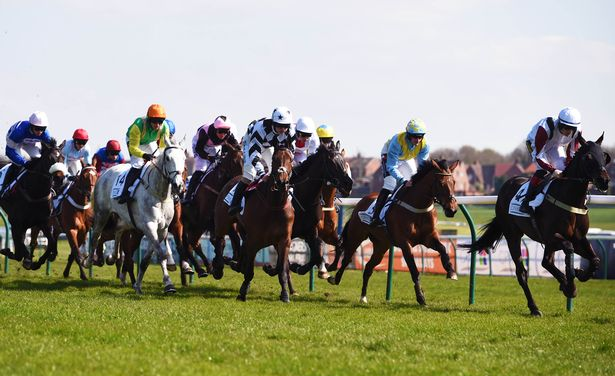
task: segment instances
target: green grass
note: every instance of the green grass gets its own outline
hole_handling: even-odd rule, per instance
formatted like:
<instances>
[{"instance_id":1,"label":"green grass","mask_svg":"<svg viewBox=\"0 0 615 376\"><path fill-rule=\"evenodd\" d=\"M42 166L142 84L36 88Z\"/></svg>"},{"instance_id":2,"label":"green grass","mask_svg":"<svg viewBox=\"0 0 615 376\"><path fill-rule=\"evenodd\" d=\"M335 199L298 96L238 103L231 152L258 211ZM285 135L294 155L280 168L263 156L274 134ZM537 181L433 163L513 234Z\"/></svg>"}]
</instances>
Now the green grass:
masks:
<instances>
[{"instance_id":1,"label":"green grass","mask_svg":"<svg viewBox=\"0 0 615 376\"><path fill-rule=\"evenodd\" d=\"M395 273L393 299L389 304L384 299L386 273L375 273L371 280L368 305L359 305L361 273L349 270L340 286L331 286L319 280L313 293L307 292L308 278L293 276L300 295L287 305L278 301L279 284L258 269L246 303L235 301L241 280L239 275L227 269L223 280L202 279L172 296L162 295L161 271L156 264L148 270L143 296L136 296L132 289L120 286L111 267L96 268L93 281L80 282L75 275L65 280L60 275L63 264L54 263L51 277L43 271L23 271L12 261L10 274L0 274L0 375L120 375L172 375L189 374L234 375L240 374L355 375L421 374L516 375L615 374L615 286L612 281L594 280L579 285L573 313L565 312L565 300L553 279L532 279L530 285L544 318L530 318L522 291L514 278L477 277L476 304L468 306L468 277L453 282L441 276L426 275L421 278L429 306L422 308L417 305L408 273ZM66 255L66 244L61 243L61 257ZM173 273L174 281L179 284L178 273Z\"/></svg>"}]
</instances>

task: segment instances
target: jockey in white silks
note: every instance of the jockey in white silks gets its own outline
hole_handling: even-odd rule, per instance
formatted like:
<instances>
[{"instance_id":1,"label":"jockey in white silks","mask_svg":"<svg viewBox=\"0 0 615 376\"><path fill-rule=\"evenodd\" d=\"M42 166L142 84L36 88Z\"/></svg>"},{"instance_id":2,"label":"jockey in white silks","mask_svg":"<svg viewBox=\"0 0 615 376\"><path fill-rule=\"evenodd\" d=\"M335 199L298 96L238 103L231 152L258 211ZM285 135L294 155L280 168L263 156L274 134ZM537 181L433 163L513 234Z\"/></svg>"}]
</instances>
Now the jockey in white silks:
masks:
<instances>
[{"instance_id":1,"label":"jockey in white silks","mask_svg":"<svg viewBox=\"0 0 615 376\"><path fill-rule=\"evenodd\" d=\"M315 124L311 117L300 117L297 121L295 129L296 130L294 140L294 154L293 165L298 165L307 159L307 157L315 153L320 145L318 138L312 136L315 132Z\"/></svg>"},{"instance_id":2,"label":"jockey in white silks","mask_svg":"<svg viewBox=\"0 0 615 376\"><path fill-rule=\"evenodd\" d=\"M572 159L579 146L579 138L581 134L581 113L576 109L569 106L561 110L556 120L550 117L544 118L533 126L527 137L526 145L533 161L537 164L537 168L529 183L528 189L519 210L527 214L532 214L532 210L529 204L536 196L540 183L549 175L553 178L558 177Z\"/></svg>"},{"instance_id":3,"label":"jockey in white silks","mask_svg":"<svg viewBox=\"0 0 615 376\"><path fill-rule=\"evenodd\" d=\"M257 171L261 172L265 170L261 159L264 152L274 147L276 143L289 141L293 139L294 135L294 130L292 126L292 113L287 107L276 107L273 112L271 120L264 118L257 121L253 121L248 127L247 131L243 138L243 147L244 157L243 176L236 186L234 194L229 210L229 215L233 216L241 211L241 201L246 188L257 176Z\"/></svg>"},{"instance_id":4,"label":"jockey in white silks","mask_svg":"<svg viewBox=\"0 0 615 376\"><path fill-rule=\"evenodd\" d=\"M61 150L64 157L64 162L68 169L68 173L72 176L77 176L83 167L92 164L92 157L89 145L87 145L89 138L88 132L84 129L79 128L74 131L72 139L66 141L64 148Z\"/></svg>"}]
</instances>

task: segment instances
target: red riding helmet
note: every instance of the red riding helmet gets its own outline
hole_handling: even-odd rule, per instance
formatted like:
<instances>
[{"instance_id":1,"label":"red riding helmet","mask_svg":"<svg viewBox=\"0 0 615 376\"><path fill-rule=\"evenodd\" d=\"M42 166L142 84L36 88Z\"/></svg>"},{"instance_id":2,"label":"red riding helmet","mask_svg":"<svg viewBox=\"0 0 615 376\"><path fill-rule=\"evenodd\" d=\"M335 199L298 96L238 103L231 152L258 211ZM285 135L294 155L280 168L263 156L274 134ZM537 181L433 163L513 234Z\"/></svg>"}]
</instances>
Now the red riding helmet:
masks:
<instances>
[{"instance_id":1,"label":"red riding helmet","mask_svg":"<svg viewBox=\"0 0 615 376\"><path fill-rule=\"evenodd\" d=\"M121 147L119 142L116 140L109 140L106 145L106 151L121 151Z\"/></svg>"},{"instance_id":2,"label":"red riding helmet","mask_svg":"<svg viewBox=\"0 0 615 376\"><path fill-rule=\"evenodd\" d=\"M88 132L84 129L79 128L74 131L73 136L72 138L78 140L89 140Z\"/></svg>"}]
</instances>

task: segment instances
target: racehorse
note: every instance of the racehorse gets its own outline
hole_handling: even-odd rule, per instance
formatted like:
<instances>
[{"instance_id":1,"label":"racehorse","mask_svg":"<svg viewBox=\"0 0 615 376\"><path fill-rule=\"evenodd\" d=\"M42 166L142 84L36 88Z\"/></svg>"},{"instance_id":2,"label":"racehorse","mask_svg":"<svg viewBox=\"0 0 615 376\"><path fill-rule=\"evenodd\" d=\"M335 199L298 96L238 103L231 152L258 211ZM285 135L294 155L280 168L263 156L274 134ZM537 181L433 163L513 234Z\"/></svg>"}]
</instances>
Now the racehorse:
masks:
<instances>
[{"instance_id":1,"label":"racehorse","mask_svg":"<svg viewBox=\"0 0 615 376\"><path fill-rule=\"evenodd\" d=\"M15 254L9 248L1 249L0 253L11 259L21 261L25 269L32 269L32 256L24 243L27 228L37 227L42 230L48 241L48 257L52 262L57 255L57 245L52 233L49 223L49 219L51 212L51 194L52 180L49 170L52 165L57 162L60 152L54 139L48 144L41 142L41 157L33 159L28 163L28 167L11 191L6 194L0 201L0 205L7 215L9 220L15 249Z\"/></svg>"},{"instance_id":2,"label":"racehorse","mask_svg":"<svg viewBox=\"0 0 615 376\"><path fill-rule=\"evenodd\" d=\"M199 277L207 276L208 272L198 264L191 251L194 250L204 262L206 267L210 267L207 259L203 252L200 241L202 234L206 231L213 232L214 224L214 210L220 191L227 182L233 178L242 174L243 164L243 153L240 148L226 143L223 148L223 153L219 160L210 167L202 182L197 188L192 202L188 205L182 205L182 217L184 228L184 252L195 267ZM239 249L240 240L236 231L230 231L229 235L235 251Z\"/></svg>"},{"instance_id":3,"label":"racehorse","mask_svg":"<svg viewBox=\"0 0 615 376\"><path fill-rule=\"evenodd\" d=\"M437 216L434 203L438 203L442 206L447 217L453 217L457 210L457 203L454 194L454 184L453 171L459 164L458 160L448 166L446 160L428 160L419 169L409 182L399 190L385 215L386 227L374 227L362 222L358 213L368 209L378 194L373 193L361 199L356 206L350 219L344 227L340 243L336 248L336 256L332 264L328 267L329 271L335 271L341 252L344 256L340 269L335 275L328 278L330 284L338 285L341 281L344 270L352 260L353 255L362 241L369 237L373 244L373 253L364 270L361 303L367 303L367 285L375 267L379 265L391 245L399 247L408 266L414 285L417 302L421 305L426 305L424 294L420 283L419 272L412 253L412 247L421 244L437 251L448 278L456 280L457 276L444 246L441 242L436 228Z\"/></svg>"},{"instance_id":4,"label":"racehorse","mask_svg":"<svg viewBox=\"0 0 615 376\"><path fill-rule=\"evenodd\" d=\"M141 231L148 240L149 246L141 262L139 275L133 286L138 295L142 293L142 280L155 250L159 257L163 274L164 293L174 293L176 290L168 273L167 264L167 253L162 249L161 242L167 238L169 225L174 215L174 205L171 193L179 194L184 187L182 176L185 162L185 154L183 149L167 139L166 143L167 147L158 154L154 160L143 167L142 180L135 190L134 199L125 204L120 204L117 200L111 199L111 189L114 182L131 166L123 164L111 167L99 178L94 191L94 197L95 213L89 257L85 260L88 267L91 263L94 251L98 243L101 233L112 213L116 213L118 217L116 228L116 243L124 231L135 229Z\"/></svg>"},{"instance_id":5,"label":"racehorse","mask_svg":"<svg viewBox=\"0 0 615 376\"><path fill-rule=\"evenodd\" d=\"M254 274L254 262L256 254L262 248L273 245L278 253L275 275L277 274L281 286L280 301L289 302L289 271L288 256L290 247L293 222L295 217L293 206L288 199L292 169L293 154L286 143L276 146L272 159L272 167L270 175L266 175L251 193L246 191L244 211L237 215L237 221L243 240L239 254L239 264L244 275L244 279L237 299L245 302ZM211 240L215 247L215 257L213 261L213 276L217 279L221 278L223 274L224 260L222 255L225 244L224 236L232 230L234 218L228 215L228 206L223 199L239 180L239 176L234 178L225 185L221 191L216 202L215 215L214 235Z\"/></svg>"},{"instance_id":6,"label":"racehorse","mask_svg":"<svg viewBox=\"0 0 615 376\"><path fill-rule=\"evenodd\" d=\"M87 234L92 224L94 214L91 202L91 196L97 179L97 175L95 167L89 166L81 169L75 180L64 194L65 196L59 206L57 216L52 217L50 220L55 241L57 242L58 237L61 233L65 233L71 250L63 275L66 279L69 275L73 261L77 261L80 273L81 280L88 280L81 264L80 248L85 242ZM33 266L33 269L39 269L49 256L49 246L45 252ZM34 227L31 231L31 249L36 248L36 241L39 229ZM57 245L52 248L57 250Z\"/></svg>"},{"instance_id":7,"label":"racehorse","mask_svg":"<svg viewBox=\"0 0 615 376\"><path fill-rule=\"evenodd\" d=\"M309 247L311 256L309 262L304 265L294 264L290 265L291 271L301 274L307 273L312 267L321 263L322 258L321 254L322 240L318 237L319 232L318 225L323 215L321 196L323 185L328 184L338 189L343 196L347 197L352 189L353 181L347 174L345 161L339 151L339 144L329 147L322 145L302 163L294 168L291 183L294 189L292 203L297 215L293 224L292 238L303 238Z\"/></svg>"},{"instance_id":8,"label":"racehorse","mask_svg":"<svg viewBox=\"0 0 615 376\"><path fill-rule=\"evenodd\" d=\"M592 182L598 189L606 191L610 180L605 167L612 158L601 149L603 134L594 142L580 139L581 146L563 172L561 178L554 179L549 187L543 204L536 208L533 218L514 216L509 213L509 204L527 178L515 177L505 182L499 192L495 208L496 214L492 221L483 227L481 237L470 245L472 251L487 250L494 247L503 235L507 242L509 251L516 268L517 279L525 294L531 315L536 316L542 315L533 298L528 285L528 274L521 255L521 239L524 234L536 241L545 245L542 266L552 274L560 284L559 288L565 296L571 298L576 296L575 276L582 282L587 281L599 266L600 261L586 236L589 226L589 217L585 208L589 183ZM572 262L573 252L590 261L588 269L574 269ZM565 274L554 265L554 253L561 249L565 254Z\"/></svg>"}]
</instances>

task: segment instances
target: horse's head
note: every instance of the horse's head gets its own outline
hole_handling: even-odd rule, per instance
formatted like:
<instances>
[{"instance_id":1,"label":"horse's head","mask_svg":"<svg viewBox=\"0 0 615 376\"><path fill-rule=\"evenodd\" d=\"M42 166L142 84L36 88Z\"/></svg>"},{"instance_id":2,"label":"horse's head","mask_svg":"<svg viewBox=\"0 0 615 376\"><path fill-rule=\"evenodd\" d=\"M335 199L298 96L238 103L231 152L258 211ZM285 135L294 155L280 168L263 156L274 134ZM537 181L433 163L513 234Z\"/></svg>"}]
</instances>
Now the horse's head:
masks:
<instances>
[{"instance_id":1,"label":"horse's head","mask_svg":"<svg viewBox=\"0 0 615 376\"><path fill-rule=\"evenodd\" d=\"M455 183L453 175L453 171L457 168L460 162L458 161L453 162L450 166L448 166L446 160L431 160L431 165L434 176L434 190L433 194L436 202L437 202L443 207L445 215L450 218L456 214L458 207L456 199L454 195L454 189Z\"/></svg>"},{"instance_id":2,"label":"horse's head","mask_svg":"<svg viewBox=\"0 0 615 376\"><path fill-rule=\"evenodd\" d=\"M596 188L604 192L608 189L610 178L606 169L606 165L611 161L610 155L602 150L601 145L604 133L595 142L589 141L585 141L581 136L579 139L581 146L568 166L564 171L563 176L565 177L586 179L594 184Z\"/></svg>"},{"instance_id":3,"label":"horse's head","mask_svg":"<svg viewBox=\"0 0 615 376\"><path fill-rule=\"evenodd\" d=\"M167 140L167 147L162 151L162 156L157 158L156 163L165 179L170 183L172 192L179 195L185 188L184 181L182 176L185 166L185 160L186 158L184 149L171 142L171 140Z\"/></svg>"},{"instance_id":4,"label":"horse's head","mask_svg":"<svg viewBox=\"0 0 615 376\"><path fill-rule=\"evenodd\" d=\"M49 143L41 142L41 153L40 157L32 160L32 165L30 169L37 172L44 174L48 174L49 169L52 165L58 161L61 155L60 149L57 144L56 140L52 138Z\"/></svg>"},{"instance_id":5,"label":"horse's head","mask_svg":"<svg viewBox=\"0 0 615 376\"><path fill-rule=\"evenodd\" d=\"M273 179L273 189L280 190L286 189L289 183L292 171L292 164L294 156L293 152L289 149L285 147L280 146L275 148L272 158L272 167L271 176Z\"/></svg>"},{"instance_id":6,"label":"horse's head","mask_svg":"<svg viewBox=\"0 0 615 376\"><path fill-rule=\"evenodd\" d=\"M222 147L222 156L220 159L219 174L221 178L229 179L233 177L241 175L243 170L243 153L239 145L233 145L229 143L225 142Z\"/></svg>"},{"instance_id":7,"label":"horse's head","mask_svg":"<svg viewBox=\"0 0 615 376\"><path fill-rule=\"evenodd\" d=\"M74 186L89 200L90 198L97 180L97 172L95 166L87 166L81 170L75 181Z\"/></svg>"},{"instance_id":8,"label":"horse's head","mask_svg":"<svg viewBox=\"0 0 615 376\"><path fill-rule=\"evenodd\" d=\"M334 187L338 189L341 194L345 197L349 195L352 188L353 182L347 172L347 165L342 154L339 149L339 144L321 145L316 152L299 165L294 168L295 176L297 180L312 179L324 180Z\"/></svg>"}]
</instances>

